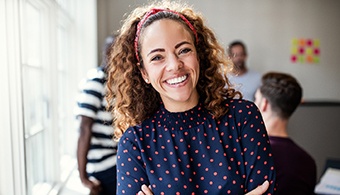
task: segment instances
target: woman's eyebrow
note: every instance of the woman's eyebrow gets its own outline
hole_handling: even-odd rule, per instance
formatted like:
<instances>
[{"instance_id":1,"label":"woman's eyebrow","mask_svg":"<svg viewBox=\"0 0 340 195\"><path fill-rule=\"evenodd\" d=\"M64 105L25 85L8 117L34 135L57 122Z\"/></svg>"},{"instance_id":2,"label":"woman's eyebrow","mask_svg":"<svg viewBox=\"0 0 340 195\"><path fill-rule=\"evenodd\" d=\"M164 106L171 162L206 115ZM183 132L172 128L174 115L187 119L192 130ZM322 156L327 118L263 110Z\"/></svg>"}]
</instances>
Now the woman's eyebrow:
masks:
<instances>
[{"instance_id":1,"label":"woman's eyebrow","mask_svg":"<svg viewBox=\"0 0 340 195\"><path fill-rule=\"evenodd\" d=\"M148 56L153 53L156 52L163 52L166 50L161 48L157 48L152 50L146 55Z\"/></svg>"},{"instance_id":2,"label":"woman's eyebrow","mask_svg":"<svg viewBox=\"0 0 340 195\"><path fill-rule=\"evenodd\" d=\"M163 52L166 50L162 48L157 48L152 50L146 55L148 56L153 53L156 52ZM175 45L175 49L176 49L185 44L191 44L191 43L187 41L183 41Z\"/></svg>"},{"instance_id":3,"label":"woman's eyebrow","mask_svg":"<svg viewBox=\"0 0 340 195\"><path fill-rule=\"evenodd\" d=\"M176 49L185 44L190 44L191 46L191 43L187 41L184 41L179 43L175 46L175 50Z\"/></svg>"}]
</instances>

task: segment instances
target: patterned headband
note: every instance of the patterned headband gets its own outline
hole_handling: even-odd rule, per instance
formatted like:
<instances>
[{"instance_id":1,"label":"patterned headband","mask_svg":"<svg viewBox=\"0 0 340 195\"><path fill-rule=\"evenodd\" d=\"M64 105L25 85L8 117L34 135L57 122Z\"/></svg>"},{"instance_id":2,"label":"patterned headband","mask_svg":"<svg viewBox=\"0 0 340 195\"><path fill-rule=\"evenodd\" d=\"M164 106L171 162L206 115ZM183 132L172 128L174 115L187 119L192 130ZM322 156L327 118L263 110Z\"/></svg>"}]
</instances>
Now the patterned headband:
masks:
<instances>
[{"instance_id":1,"label":"patterned headband","mask_svg":"<svg viewBox=\"0 0 340 195\"><path fill-rule=\"evenodd\" d=\"M154 8L152 9L144 15L144 16L140 21L137 26L137 30L135 38L134 43L135 54L138 62L140 62L139 56L138 53L138 43L141 29L146 20L152 15L153 15L159 12L170 12L174 14L179 16L188 26L192 31L194 34L196 41L196 45L198 42L198 36L196 31L193 25L189 22L187 18L181 14L175 11L167 9L160 9Z\"/></svg>"}]
</instances>

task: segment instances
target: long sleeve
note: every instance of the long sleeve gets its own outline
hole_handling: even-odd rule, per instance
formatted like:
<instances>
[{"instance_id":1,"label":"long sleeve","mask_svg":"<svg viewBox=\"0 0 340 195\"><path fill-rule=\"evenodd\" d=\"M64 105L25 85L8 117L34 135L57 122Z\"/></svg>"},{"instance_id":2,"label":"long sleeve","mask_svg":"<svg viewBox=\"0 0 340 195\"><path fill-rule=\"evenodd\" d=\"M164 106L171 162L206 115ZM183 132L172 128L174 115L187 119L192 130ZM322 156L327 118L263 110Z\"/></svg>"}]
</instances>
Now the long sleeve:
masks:
<instances>
[{"instance_id":1,"label":"long sleeve","mask_svg":"<svg viewBox=\"0 0 340 195\"><path fill-rule=\"evenodd\" d=\"M141 155L139 147L137 145L130 141L130 139L136 139L130 134L123 134L126 135L122 137L119 142L117 158L118 158L117 171L117 194L126 194L130 195L135 194L141 189L140 187L144 184L149 184L147 176L145 172L145 168Z\"/></svg>"},{"instance_id":2,"label":"long sleeve","mask_svg":"<svg viewBox=\"0 0 340 195\"><path fill-rule=\"evenodd\" d=\"M266 180L270 181L270 186L266 194L273 194L275 186L275 179L276 175L274 167L274 161L272 155L272 150L269 141L268 137L262 117L256 106L252 103L248 102L243 109L235 110L240 114L234 116L239 117L239 121L237 125L240 131L240 140L243 152L246 177L247 177L245 185L247 186L247 192L248 192L255 188Z\"/></svg>"}]
</instances>

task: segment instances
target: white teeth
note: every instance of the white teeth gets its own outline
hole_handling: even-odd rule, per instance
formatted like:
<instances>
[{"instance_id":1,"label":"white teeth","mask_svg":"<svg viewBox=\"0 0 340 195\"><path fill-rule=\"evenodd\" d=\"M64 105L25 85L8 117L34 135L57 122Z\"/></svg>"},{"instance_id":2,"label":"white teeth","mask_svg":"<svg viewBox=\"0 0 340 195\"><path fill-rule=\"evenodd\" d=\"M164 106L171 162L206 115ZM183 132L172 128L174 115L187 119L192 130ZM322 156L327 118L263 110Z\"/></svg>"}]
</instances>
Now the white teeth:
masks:
<instances>
[{"instance_id":1,"label":"white teeth","mask_svg":"<svg viewBox=\"0 0 340 195\"><path fill-rule=\"evenodd\" d=\"M183 82L187 77L187 75L185 75L183 76L167 80L166 82L169 84L173 85L176 84Z\"/></svg>"}]
</instances>

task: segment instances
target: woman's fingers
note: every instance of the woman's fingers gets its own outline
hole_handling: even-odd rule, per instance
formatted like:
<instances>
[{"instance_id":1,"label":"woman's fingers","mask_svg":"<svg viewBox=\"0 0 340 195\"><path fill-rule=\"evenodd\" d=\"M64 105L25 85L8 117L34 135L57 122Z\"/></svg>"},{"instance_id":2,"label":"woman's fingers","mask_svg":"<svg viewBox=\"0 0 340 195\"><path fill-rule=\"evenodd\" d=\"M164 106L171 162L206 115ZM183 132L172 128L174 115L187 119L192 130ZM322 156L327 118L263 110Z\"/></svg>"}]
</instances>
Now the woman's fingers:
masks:
<instances>
[{"instance_id":1,"label":"woman's fingers","mask_svg":"<svg viewBox=\"0 0 340 195\"><path fill-rule=\"evenodd\" d=\"M269 182L266 180L264 183L253 190L247 193L246 195L261 195L266 192L266 191L269 187Z\"/></svg>"},{"instance_id":2,"label":"woman's fingers","mask_svg":"<svg viewBox=\"0 0 340 195\"><path fill-rule=\"evenodd\" d=\"M144 183L141 187L141 191L138 192L138 195L153 195L153 193L151 189L151 186L147 187Z\"/></svg>"}]
</instances>

